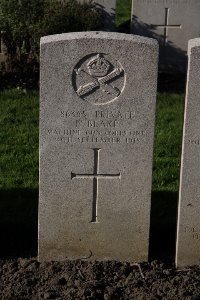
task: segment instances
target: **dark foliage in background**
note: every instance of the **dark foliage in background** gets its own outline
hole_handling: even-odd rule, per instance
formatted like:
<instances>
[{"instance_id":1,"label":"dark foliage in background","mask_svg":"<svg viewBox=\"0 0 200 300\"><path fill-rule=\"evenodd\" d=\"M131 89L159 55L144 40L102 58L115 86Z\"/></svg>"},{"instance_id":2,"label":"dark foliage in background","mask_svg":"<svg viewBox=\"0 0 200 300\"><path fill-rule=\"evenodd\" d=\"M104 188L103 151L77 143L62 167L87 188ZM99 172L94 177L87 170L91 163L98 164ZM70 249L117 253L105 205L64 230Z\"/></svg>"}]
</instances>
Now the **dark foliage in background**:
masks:
<instances>
[{"instance_id":1,"label":"dark foliage in background","mask_svg":"<svg viewBox=\"0 0 200 300\"><path fill-rule=\"evenodd\" d=\"M16 86L36 88L38 84L39 74L39 43L42 36L69 32L95 30L98 30L101 26L101 14L90 1L86 3L80 3L76 0L0 0L0 28L2 32L2 38L7 50L7 63L1 65L0 74L0 88L6 87Z\"/></svg>"}]
</instances>

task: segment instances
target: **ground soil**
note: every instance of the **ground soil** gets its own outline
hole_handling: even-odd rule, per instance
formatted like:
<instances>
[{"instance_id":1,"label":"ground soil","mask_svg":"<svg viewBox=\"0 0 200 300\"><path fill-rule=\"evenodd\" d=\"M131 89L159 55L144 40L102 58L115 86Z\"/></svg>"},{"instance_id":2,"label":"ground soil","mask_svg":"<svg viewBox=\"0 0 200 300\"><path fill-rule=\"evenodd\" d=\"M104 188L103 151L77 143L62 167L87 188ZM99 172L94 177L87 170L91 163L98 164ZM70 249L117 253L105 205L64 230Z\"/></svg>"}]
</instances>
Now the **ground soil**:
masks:
<instances>
[{"instance_id":1,"label":"ground soil","mask_svg":"<svg viewBox=\"0 0 200 300\"><path fill-rule=\"evenodd\" d=\"M86 299L101 300L116 300L120 299L127 300L135 299L133 300L179 299L195 300L200 299L200 267L194 267L179 271L172 266L155 261L148 263L136 264L113 262L66 261L64 262L38 263L36 259L25 259L20 258L12 260L1 260L0 265L1 293L0 300L51 299L61 300L66 299L82 300Z\"/></svg>"}]
</instances>

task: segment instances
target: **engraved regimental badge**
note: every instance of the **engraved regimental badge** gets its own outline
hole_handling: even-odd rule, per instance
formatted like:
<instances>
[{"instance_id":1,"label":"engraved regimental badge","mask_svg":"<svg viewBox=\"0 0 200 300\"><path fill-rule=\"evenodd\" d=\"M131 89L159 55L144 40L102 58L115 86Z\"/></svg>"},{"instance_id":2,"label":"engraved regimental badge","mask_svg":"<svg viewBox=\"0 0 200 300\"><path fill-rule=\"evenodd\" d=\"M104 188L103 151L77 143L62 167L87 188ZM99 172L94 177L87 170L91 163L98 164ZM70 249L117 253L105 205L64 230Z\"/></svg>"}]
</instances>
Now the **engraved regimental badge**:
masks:
<instances>
[{"instance_id":1,"label":"engraved regimental badge","mask_svg":"<svg viewBox=\"0 0 200 300\"><path fill-rule=\"evenodd\" d=\"M125 73L123 68L120 62L116 60L109 55L103 54L92 54L85 57L78 63L74 69L73 74L73 85L76 92L78 96L84 100L96 105L102 105L107 104L117 99L123 91L125 84Z\"/></svg>"}]
</instances>

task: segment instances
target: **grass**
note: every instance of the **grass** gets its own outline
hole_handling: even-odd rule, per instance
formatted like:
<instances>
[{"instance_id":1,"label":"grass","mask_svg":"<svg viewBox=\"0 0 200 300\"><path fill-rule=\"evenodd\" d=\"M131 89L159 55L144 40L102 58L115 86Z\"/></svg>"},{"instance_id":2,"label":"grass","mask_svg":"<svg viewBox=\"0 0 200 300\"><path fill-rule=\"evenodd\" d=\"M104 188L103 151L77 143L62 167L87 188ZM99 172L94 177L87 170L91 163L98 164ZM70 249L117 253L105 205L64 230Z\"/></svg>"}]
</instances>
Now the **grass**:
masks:
<instances>
[{"instance_id":1,"label":"grass","mask_svg":"<svg viewBox=\"0 0 200 300\"><path fill-rule=\"evenodd\" d=\"M153 191L178 191L179 182L180 162L181 151L182 131L183 116L184 104L184 96L176 94L159 94L157 99L156 120L155 142L154 147L154 157L153 180Z\"/></svg>"},{"instance_id":2,"label":"grass","mask_svg":"<svg viewBox=\"0 0 200 300\"><path fill-rule=\"evenodd\" d=\"M116 3L116 26L120 32L130 32L130 28L131 10L131 6L132 0L117 0Z\"/></svg>"},{"instance_id":3,"label":"grass","mask_svg":"<svg viewBox=\"0 0 200 300\"><path fill-rule=\"evenodd\" d=\"M38 148L39 150L38 133L39 97L37 92L33 92L26 94L18 90L8 90L0 93L0 123L1 127L0 136L0 188L5 190L19 188L38 189ZM156 131L154 149L153 187L153 191L178 191L181 147L183 110L183 104L184 100L183 95L171 94L158 94L156 118Z\"/></svg>"},{"instance_id":4,"label":"grass","mask_svg":"<svg viewBox=\"0 0 200 300\"><path fill-rule=\"evenodd\" d=\"M34 188L38 187L38 119L38 108L39 104L37 92L32 92L26 96L23 92L16 90L9 90L0 93L0 124L1 128L0 135L0 189L25 188Z\"/></svg>"}]
</instances>

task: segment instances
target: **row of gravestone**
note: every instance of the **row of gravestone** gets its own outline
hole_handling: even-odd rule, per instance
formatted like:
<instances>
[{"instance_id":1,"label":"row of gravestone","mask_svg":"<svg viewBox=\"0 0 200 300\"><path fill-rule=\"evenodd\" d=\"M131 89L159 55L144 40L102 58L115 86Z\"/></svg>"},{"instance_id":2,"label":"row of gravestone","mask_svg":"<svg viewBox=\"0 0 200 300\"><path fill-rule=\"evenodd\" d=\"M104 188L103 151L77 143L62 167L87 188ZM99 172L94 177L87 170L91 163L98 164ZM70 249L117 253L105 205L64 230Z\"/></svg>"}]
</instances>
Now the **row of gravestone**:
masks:
<instances>
[{"instance_id":1,"label":"row of gravestone","mask_svg":"<svg viewBox=\"0 0 200 300\"><path fill-rule=\"evenodd\" d=\"M186 72L187 60L187 48L188 40L200 37L200 0L132 0L131 23L131 33L138 35L158 39L160 47L159 64L159 70L167 72ZM104 25L103 30L114 31L115 25L115 18L116 0L100 0L95 1L104 14Z\"/></svg>"},{"instance_id":2,"label":"row of gravestone","mask_svg":"<svg viewBox=\"0 0 200 300\"><path fill-rule=\"evenodd\" d=\"M83 32L49 36L41 39L41 62L40 129L40 179L39 212L39 260L54 260L75 259L143 261L148 260L148 251L151 201L152 163L158 64L158 41L149 38L116 33L94 32ZM187 265L200 263L200 149L200 107L199 103L200 87L200 39L190 41L189 48L189 65L181 175L177 246L177 266L181 267Z\"/></svg>"},{"instance_id":3,"label":"row of gravestone","mask_svg":"<svg viewBox=\"0 0 200 300\"><path fill-rule=\"evenodd\" d=\"M200 37L200 0L132 0L131 23L131 33L138 35L158 39L160 47L159 64L159 70L167 72L186 72L187 60L187 48L188 40ZM113 31L115 22L115 16L116 0L98 0L97 3L104 13L104 30Z\"/></svg>"},{"instance_id":4,"label":"row of gravestone","mask_svg":"<svg viewBox=\"0 0 200 300\"><path fill-rule=\"evenodd\" d=\"M200 0L132 0L131 25L131 33L138 35L158 39L160 47L159 64L159 70L167 72L186 72L187 60L187 48L188 40L200 37ZM103 12L103 20L104 18L103 30L110 31L114 31L115 25L115 20L116 0L98 0L94 1Z\"/></svg>"},{"instance_id":5,"label":"row of gravestone","mask_svg":"<svg viewBox=\"0 0 200 300\"><path fill-rule=\"evenodd\" d=\"M199 37L200 35L200 0L132 0L131 27L131 33L139 35L154 38L158 40L160 45L160 53L159 66L160 70L169 72L171 71L186 72L187 56L187 46L188 40ZM116 0L94 0L94 2L103 13L103 26L102 30L109 31L114 31L115 27L115 20ZM5 56L0 53L0 61L4 60ZM78 0L83 2L84 0Z\"/></svg>"}]
</instances>

